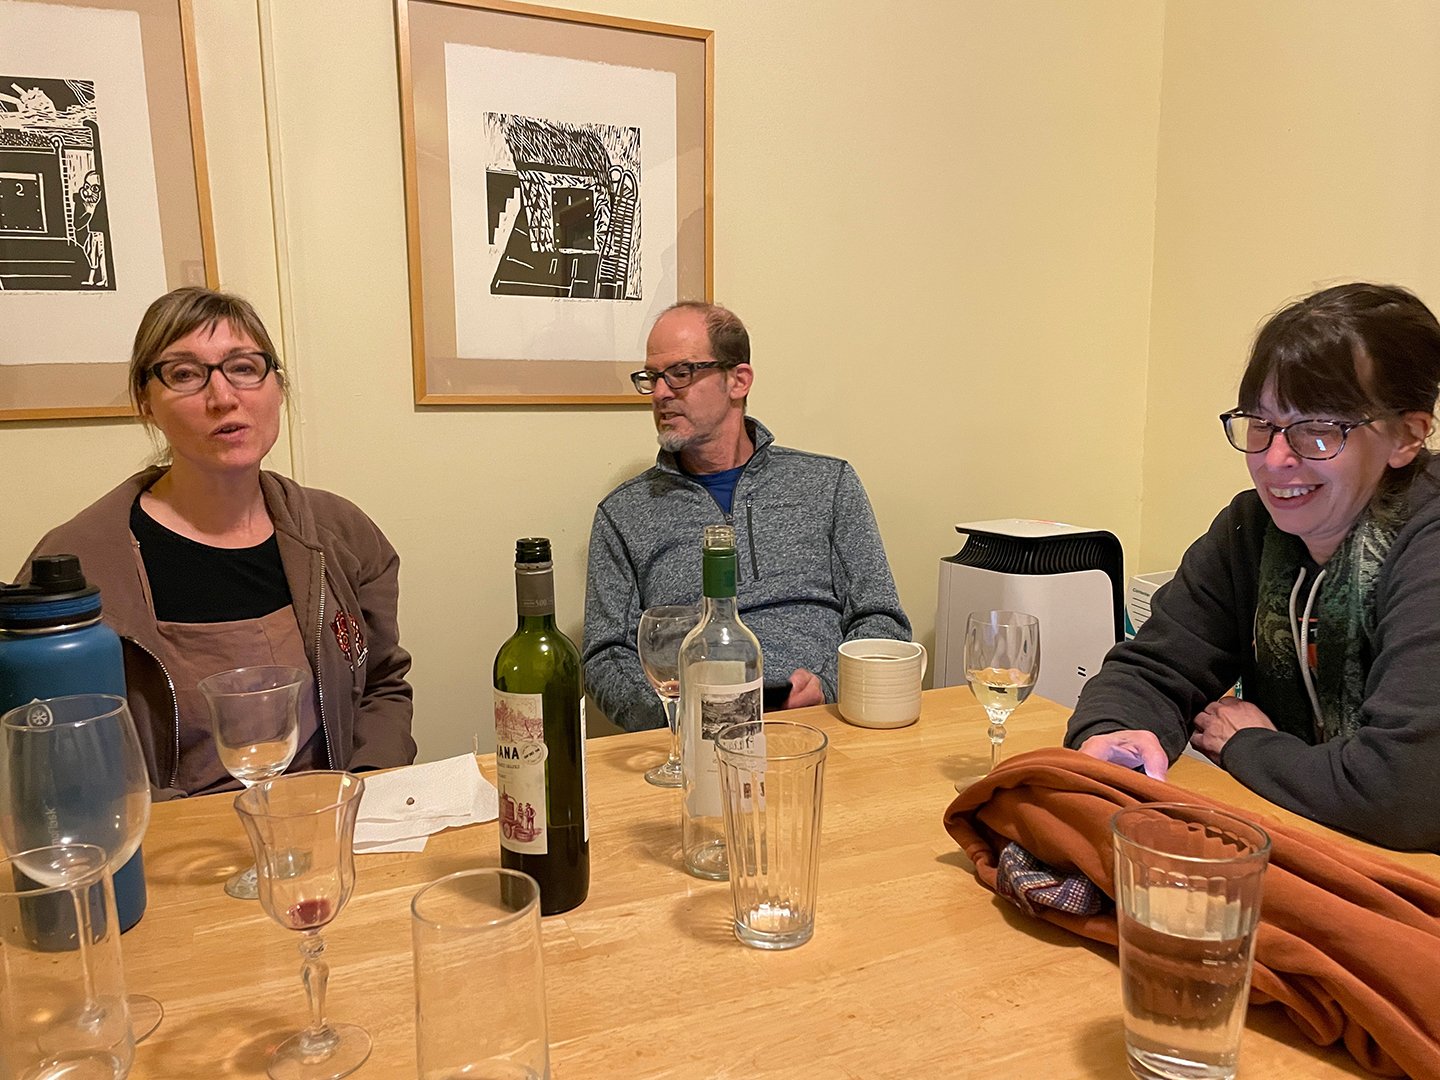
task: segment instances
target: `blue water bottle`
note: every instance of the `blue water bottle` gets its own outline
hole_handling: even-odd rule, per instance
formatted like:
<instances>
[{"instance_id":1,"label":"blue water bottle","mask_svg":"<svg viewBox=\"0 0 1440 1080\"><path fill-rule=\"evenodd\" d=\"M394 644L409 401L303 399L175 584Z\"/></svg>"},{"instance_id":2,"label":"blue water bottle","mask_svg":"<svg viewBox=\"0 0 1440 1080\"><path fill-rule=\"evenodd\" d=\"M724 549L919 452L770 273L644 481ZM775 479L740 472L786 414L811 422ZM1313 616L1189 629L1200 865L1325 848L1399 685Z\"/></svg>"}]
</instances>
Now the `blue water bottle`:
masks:
<instances>
[{"instance_id":1,"label":"blue water bottle","mask_svg":"<svg viewBox=\"0 0 1440 1080\"><path fill-rule=\"evenodd\" d=\"M122 647L118 635L101 621L101 590L87 583L76 555L37 556L32 563L29 584L0 585L0 714L37 699L89 693L126 694ZM142 853L139 849L113 877L118 916L122 932L134 926L145 912L146 896Z\"/></svg>"}]
</instances>

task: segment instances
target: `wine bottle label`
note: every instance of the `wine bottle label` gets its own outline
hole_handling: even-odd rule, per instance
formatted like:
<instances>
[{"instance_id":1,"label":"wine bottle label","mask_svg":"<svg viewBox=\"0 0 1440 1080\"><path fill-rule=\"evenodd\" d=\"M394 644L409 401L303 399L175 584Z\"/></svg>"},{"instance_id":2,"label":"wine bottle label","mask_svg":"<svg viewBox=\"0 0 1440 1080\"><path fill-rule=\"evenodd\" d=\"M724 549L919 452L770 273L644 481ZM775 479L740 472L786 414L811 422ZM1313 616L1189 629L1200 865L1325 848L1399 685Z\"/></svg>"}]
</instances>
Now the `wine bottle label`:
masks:
<instances>
[{"instance_id":1,"label":"wine bottle label","mask_svg":"<svg viewBox=\"0 0 1440 1080\"><path fill-rule=\"evenodd\" d=\"M700 738L691 742L692 759L683 763L686 773L694 778L686 796L688 813L693 817L719 817L722 811L718 765L715 750L715 741L720 731L733 724L761 720L763 679L743 683L718 684L696 683L692 689L699 708Z\"/></svg>"},{"instance_id":2,"label":"wine bottle label","mask_svg":"<svg viewBox=\"0 0 1440 1080\"><path fill-rule=\"evenodd\" d=\"M529 565L521 564L516 567L516 593L518 613L521 617L555 615L554 580L550 563Z\"/></svg>"},{"instance_id":3,"label":"wine bottle label","mask_svg":"<svg viewBox=\"0 0 1440 1080\"><path fill-rule=\"evenodd\" d=\"M548 853L547 838L546 761L548 753L544 740L543 695L510 693L496 689L494 693L497 772L501 845L507 850L522 854L544 854Z\"/></svg>"}]
</instances>

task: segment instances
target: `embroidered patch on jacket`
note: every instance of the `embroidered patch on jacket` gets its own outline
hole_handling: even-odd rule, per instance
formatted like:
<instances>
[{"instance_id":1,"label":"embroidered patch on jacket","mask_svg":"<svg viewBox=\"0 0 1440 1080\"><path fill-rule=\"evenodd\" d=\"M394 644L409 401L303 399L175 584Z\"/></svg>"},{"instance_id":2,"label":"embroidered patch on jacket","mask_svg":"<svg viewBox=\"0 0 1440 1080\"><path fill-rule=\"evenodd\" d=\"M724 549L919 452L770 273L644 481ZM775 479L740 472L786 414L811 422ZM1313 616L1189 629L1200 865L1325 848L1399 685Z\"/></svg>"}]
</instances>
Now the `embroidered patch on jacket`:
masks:
<instances>
[{"instance_id":1,"label":"embroidered patch on jacket","mask_svg":"<svg viewBox=\"0 0 1440 1080\"><path fill-rule=\"evenodd\" d=\"M352 672L364 664L368 656L368 645L365 640L360 621L342 609L337 612L331 621L331 628L341 652Z\"/></svg>"}]
</instances>

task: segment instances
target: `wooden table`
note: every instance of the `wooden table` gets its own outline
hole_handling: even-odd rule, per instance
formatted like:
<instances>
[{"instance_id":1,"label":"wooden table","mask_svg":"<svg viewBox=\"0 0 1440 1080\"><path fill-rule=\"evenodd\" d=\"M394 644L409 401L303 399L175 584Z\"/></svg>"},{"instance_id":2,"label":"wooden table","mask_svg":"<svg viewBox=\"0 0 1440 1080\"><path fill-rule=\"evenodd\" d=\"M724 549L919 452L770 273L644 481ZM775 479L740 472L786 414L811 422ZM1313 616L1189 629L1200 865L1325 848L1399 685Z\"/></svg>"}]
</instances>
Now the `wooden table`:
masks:
<instances>
[{"instance_id":1,"label":"wooden table","mask_svg":"<svg viewBox=\"0 0 1440 1080\"><path fill-rule=\"evenodd\" d=\"M847 726L831 705L792 714L829 732L819 909L815 938L797 950L770 954L742 946L733 937L728 884L696 881L679 869L678 793L648 786L641 774L663 756L669 734L654 732L592 740L589 750L593 884L585 905L543 923L553 1074L561 1080L621 1078L1125 1077L1117 963L1112 952L1025 916L981 887L940 821L959 778L982 771L989 759L983 712L965 688L928 691L919 723L893 732ZM150 900L147 915L123 940L129 987L159 997L168 1012L160 1029L137 1049L136 1078L261 1077L270 1046L307 1019L295 935L270 921L255 903L227 898L221 883L251 856L228 795L157 804L145 843ZM408 903L420 885L457 870L498 863L498 833L493 823L436 835L422 854L359 856L356 894L326 935L331 969L329 1015L367 1027L376 1046L360 1077L414 1076L413 985ZM1317 1049L1275 1009L1254 1009L1242 1052L1242 1075L1270 1080L1365 1075L1342 1051ZM1034 698L1011 718L1007 754L1058 743L1068 709ZM1293 820L1205 763L1182 759L1171 775L1181 785ZM489 990L483 969L474 972L474 1022L486 1023ZM1440 876L1440 855L1396 856ZM483 772L493 780L493 758L481 758Z\"/></svg>"}]
</instances>

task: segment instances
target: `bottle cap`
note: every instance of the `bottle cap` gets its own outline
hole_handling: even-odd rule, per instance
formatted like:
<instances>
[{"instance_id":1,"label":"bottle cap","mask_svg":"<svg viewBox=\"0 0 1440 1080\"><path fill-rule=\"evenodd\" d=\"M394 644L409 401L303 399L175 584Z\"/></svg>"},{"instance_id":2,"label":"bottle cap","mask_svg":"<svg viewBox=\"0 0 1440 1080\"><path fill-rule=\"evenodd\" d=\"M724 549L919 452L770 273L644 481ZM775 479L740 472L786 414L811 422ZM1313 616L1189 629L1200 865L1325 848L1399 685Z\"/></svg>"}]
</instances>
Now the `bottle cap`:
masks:
<instances>
[{"instance_id":1,"label":"bottle cap","mask_svg":"<svg viewBox=\"0 0 1440 1080\"><path fill-rule=\"evenodd\" d=\"M77 556L70 554L36 556L31 563L31 586L53 598L68 593L85 593L93 590L86 581Z\"/></svg>"},{"instance_id":2,"label":"bottle cap","mask_svg":"<svg viewBox=\"0 0 1440 1080\"><path fill-rule=\"evenodd\" d=\"M101 609L100 590L86 581L77 555L69 554L37 556L31 562L31 579L28 583L0 586L0 629L36 630L51 626L67 625L97 618Z\"/></svg>"},{"instance_id":3,"label":"bottle cap","mask_svg":"<svg viewBox=\"0 0 1440 1080\"><path fill-rule=\"evenodd\" d=\"M702 551L723 553L728 552L733 552L735 548L735 535L733 525L708 525L704 527Z\"/></svg>"},{"instance_id":4,"label":"bottle cap","mask_svg":"<svg viewBox=\"0 0 1440 1080\"><path fill-rule=\"evenodd\" d=\"M531 537L518 539L516 543L516 564L550 563L552 559L550 540L546 538Z\"/></svg>"}]
</instances>

